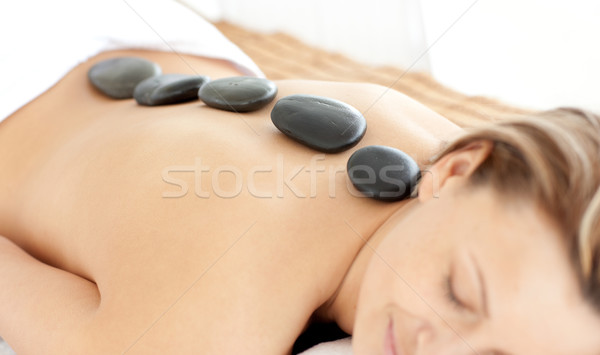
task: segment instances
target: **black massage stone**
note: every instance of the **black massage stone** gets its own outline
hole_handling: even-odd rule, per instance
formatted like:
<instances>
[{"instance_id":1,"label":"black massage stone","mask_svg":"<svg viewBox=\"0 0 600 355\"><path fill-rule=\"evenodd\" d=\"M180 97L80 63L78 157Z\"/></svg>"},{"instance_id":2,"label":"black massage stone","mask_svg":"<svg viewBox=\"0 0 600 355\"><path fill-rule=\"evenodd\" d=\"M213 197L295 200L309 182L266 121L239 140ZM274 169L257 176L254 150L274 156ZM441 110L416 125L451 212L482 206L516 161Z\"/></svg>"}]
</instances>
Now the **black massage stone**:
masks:
<instances>
[{"instance_id":1,"label":"black massage stone","mask_svg":"<svg viewBox=\"0 0 600 355\"><path fill-rule=\"evenodd\" d=\"M135 88L133 95L138 104L148 106L165 105L179 103L198 99L198 91L201 86L210 80L207 76L178 74L166 74L148 78L139 83Z\"/></svg>"},{"instance_id":2,"label":"black massage stone","mask_svg":"<svg viewBox=\"0 0 600 355\"><path fill-rule=\"evenodd\" d=\"M202 86L198 92L198 97L208 106L219 109L236 112L247 112L257 110L269 104L275 97L277 93L277 86L271 81L263 78L247 77L231 77L216 80L209 82Z\"/></svg>"},{"instance_id":3,"label":"black massage stone","mask_svg":"<svg viewBox=\"0 0 600 355\"><path fill-rule=\"evenodd\" d=\"M93 86L109 97L117 99L125 99L132 98L135 87L143 80L161 74L161 69L159 65L146 59L134 57L119 57L102 61L94 65L88 72L88 77Z\"/></svg>"},{"instance_id":4,"label":"black massage stone","mask_svg":"<svg viewBox=\"0 0 600 355\"><path fill-rule=\"evenodd\" d=\"M400 150L391 147L376 145L372 145L360 149L353 153L347 163L347 169L349 177L355 187L365 195L365 196L384 201L398 201L410 197L412 191L415 187L420 178L420 171L416 162L408 155Z\"/></svg>"},{"instance_id":5,"label":"black massage stone","mask_svg":"<svg viewBox=\"0 0 600 355\"><path fill-rule=\"evenodd\" d=\"M327 153L337 153L348 149L356 145L365 134L367 126L365 118L357 109L343 102L334 99L318 96L297 94L285 97L279 100L275 105L271 113L272 122L282 132L291 138L311 148Z\"/></svg>"}]
</instances>

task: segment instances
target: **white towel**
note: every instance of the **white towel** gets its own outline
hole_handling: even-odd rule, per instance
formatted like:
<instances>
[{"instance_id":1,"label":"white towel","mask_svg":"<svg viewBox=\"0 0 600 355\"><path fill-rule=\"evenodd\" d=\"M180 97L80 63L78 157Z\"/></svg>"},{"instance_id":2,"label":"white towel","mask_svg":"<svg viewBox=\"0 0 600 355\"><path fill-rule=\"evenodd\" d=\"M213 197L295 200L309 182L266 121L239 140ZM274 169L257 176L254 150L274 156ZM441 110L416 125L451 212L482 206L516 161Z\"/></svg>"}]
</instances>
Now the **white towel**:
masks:
<instances>
[{"instance_id":1,"label":"white towel","mask_svg":"<svg viewBox=\"0 0 600 355\"><path fill-rule=\"evenodd\" d=\"M1 337L0 340L0 355L15 355L15 353Z\"/></svg>"},{"instance_id":2,"label":"white towel","mask_svg":"<svg viewBox=\"0 0 600 355\"><path fill-rule=\"evenodd\" d=\"M51 87L74 67L89 58L103 51L121 49L147 49L190 54L227 60L236 65L247 75L264 76L254 62L235 45L226 38L211 24L189 9L173 0L113 0L91 1L69 0L0 1L0 32L2 36L2 45L0 49L0 121Z\"/></svg>"},{"instance_id":3,"label":"white towel","mask_svg":"<svg viewBox=\"0 0 600 355\"><path fill-rule=\"evenodd\" d=\"M340 339L335 341L320 343L301 353L300 355L352 355L351 336L346 338Z\"/></svg>"}]
</instances>

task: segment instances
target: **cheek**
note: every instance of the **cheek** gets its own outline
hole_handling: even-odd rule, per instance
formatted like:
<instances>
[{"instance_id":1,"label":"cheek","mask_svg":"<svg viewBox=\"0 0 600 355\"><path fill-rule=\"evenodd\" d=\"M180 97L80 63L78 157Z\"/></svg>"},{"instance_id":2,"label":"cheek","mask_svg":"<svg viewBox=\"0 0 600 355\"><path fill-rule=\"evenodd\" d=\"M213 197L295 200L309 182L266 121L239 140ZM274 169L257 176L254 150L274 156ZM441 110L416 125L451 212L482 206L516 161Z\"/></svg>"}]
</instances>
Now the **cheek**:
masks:
<instances>
[{"instance_id":1,"label":"cheek","mask_svg":"<svg viewBox=\"0 0 600 355\"><path fill-rule=\"evenodd\" d=\"M380 259L377 255L374 255L369 265L365 274L360 288L355 321L353 332L353 350L355 354L369 354L373 353L374 349L381 349L383 337L386 331L387 323L389 320L389 308L394 303L393 295L397 293L394 285L388 282L395 277L386 263Z\"/></svg>"},{"instance_id":2,"label":"cheek","mask_svg":"<svg viewBox=\"0 0 600 355\"><path fill-rule=\"evenodd\" d=\"M389 237L383 240L372 259L366 271L360 290L357 314L357 323L363 318L367 320L375 314L385 313L387 308L395 308L421 317L430 314L432 306L437 308L444 294L443 281L445 276L449 269L450 259L449 261L448 245L441 240L421 235L420 238L411 238Z\"/></svg>"},{"instance_id":3,"label":"cheek","mask_svg":"<svg viewBox=\"0 0 600 355\"><path fill-rule=\"evenodd\" d=\"M393 318L398 336L404 337L403 343L412 341L420 324L430 324L435 321L435 313L432 309L439 309L441 305L439 299L443 293L440 280L446 267L439 251L433 249L422 243L390 240L382 243L373 257L366 271L360 290L354 329L353 334L353 348L355 354L373 354L375 349L381 349L389 320Z\"/></svg>"}]
</instances>

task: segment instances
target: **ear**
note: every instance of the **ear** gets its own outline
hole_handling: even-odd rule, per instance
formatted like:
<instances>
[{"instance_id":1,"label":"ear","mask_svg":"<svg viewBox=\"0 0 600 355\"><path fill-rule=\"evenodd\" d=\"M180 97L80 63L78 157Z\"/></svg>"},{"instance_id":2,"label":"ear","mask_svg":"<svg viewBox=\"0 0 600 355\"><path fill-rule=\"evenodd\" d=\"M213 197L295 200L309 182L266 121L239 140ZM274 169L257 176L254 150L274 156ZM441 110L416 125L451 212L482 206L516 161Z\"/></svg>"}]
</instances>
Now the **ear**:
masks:
<instances>
[{"instance_id":1,"label":"ear","mask_svg":"<svg viewBox=\"0 0 600 355\"><path fill-rule=\"evenodd\" d=\"M423 202L433 198L438 198L441 190L445 187L454 183L465 182L470 176L490 154L493 148L492 141L480 140L468 144L464 147L449 153L444 156L428 169L422 172L422 178L418 190L418 197L419 201Z\"/></svg>"}]
</instances>

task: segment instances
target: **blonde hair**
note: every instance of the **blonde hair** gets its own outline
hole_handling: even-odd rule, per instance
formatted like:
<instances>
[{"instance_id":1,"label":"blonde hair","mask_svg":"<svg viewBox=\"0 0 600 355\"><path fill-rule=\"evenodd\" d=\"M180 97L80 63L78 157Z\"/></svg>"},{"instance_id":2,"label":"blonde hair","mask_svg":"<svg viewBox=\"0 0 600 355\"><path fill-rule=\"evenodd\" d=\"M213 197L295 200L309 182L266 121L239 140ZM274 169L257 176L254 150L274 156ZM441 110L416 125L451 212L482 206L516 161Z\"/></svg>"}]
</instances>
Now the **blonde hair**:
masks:
<instances>
[{"instance_id":1,"label":"blonde hair","mask_svg":"<svg viewBox=\"0 0 600 355\"><path fill-rule=\"evenodd\" d=\"M479 140L487 140L494 143L490 154L470 177L470 182L477 185L488 184L503 194L531 200L541 207L560 229L566 240L584 295L600 313L600 117L587 111L571 108L562 108L515 120L510 120L486 127L476 128L445 147L436 160L453 151Z\"/></svg>"}]
</instances>

